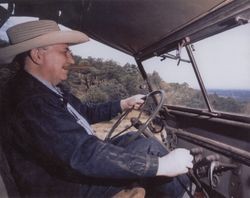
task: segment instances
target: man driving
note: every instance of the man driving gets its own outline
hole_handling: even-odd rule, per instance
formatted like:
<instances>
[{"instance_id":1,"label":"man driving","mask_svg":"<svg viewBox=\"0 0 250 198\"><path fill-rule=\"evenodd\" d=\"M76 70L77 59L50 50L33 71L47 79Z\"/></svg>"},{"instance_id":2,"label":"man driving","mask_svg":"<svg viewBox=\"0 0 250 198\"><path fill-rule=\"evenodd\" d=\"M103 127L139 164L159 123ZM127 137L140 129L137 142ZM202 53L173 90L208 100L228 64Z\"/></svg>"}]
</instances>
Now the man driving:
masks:
<instances>
[{"instance_id":1,"label":"man driving","mask_svg":"<svg viewBox=\"0 0 250 198\"><path fill-rule=\"evenodd\" d=\"M49 20L39 20L16 25L6 31L11 45L0 49L0 63L18 62L22 68L7 84L3 95L1 123L3 127L2 136L4 140L4 149L20 195L24 197L111 197L125 189L136 186L145 188L146 196L163 197L181 197L184 191L178 181L185 184L189 183L185 175L192 166L193 157L187 149L177 149L167 153L166 149L154 139L140 136L128 145L122 144L131 134L123 135L112 143L105 142L95 137L91 124L112 119L124 110L140 105L144 102L141 94L121 100L95 105L82 104L79 99L59 86L61 82L67 79L70 66L75 63L68 46L88 42L88 36L78 31L61 31L57 23ZM174 177L179 175L178 180Z\"/></svg>"}]
</instances>

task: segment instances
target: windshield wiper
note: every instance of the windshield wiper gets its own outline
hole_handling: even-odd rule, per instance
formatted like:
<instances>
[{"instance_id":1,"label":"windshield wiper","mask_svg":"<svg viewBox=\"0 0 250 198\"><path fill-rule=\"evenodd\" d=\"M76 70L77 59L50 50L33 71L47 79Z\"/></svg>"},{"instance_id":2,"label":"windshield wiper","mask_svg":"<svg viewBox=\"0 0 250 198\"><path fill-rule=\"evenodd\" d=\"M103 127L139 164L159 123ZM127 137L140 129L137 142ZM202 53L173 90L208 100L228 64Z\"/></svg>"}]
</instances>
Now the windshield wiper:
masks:
<instances>
[{"instance_id":1,"label":"windshield wiper","mask_svg":"<svg viewBox=\"0 0 250 198\"><path fill-rule=\"evenodd\" d=\"M175 59L173 60L178 60L177 66L178 64L179 66L180 61L188 63L191 63L191 61L184 59L183 59L179 56L178 55L174 55L167 53L161 55L158 57L161 57L160 61L162 61L166 59L166 58Z\"/></svg>"},{"instance_id":2,"label":"windshield wiper","mask_svg":"<svg viewBox=\"0 0 250 198\"><path fill-rule=\"evenodd\" d=\"M179 65L182 60L182 62L191 63L191 61L190 60L182 59L181 56L181 51L184 46L189 42L190 42L190 41L189 37L187 37L184 39L179 43L178 42L178 47L176 51L176 55L174 55L167 53L160 55L161 59L160 60L162 61L166 59L166 58L175 59L173 60L178 60L177 62L177 66Z\"/></svg>"}]
</instances>

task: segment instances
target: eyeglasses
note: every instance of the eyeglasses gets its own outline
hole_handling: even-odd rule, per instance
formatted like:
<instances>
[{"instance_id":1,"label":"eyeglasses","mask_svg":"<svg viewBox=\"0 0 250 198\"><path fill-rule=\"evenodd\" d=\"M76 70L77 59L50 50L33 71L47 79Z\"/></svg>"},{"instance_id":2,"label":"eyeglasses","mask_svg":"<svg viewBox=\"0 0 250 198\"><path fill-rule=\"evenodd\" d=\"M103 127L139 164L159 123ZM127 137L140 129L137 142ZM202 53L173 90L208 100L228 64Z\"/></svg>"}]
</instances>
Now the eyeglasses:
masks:
<instances>
[{"instance_id":1,"label":"eyeglasses","mask_svg":"<svg viewBox=\"0 0 250 198\"><path fill-rule=\"evenodd\" d=\"M65 52L66 55L71 55L69 56L73 57L73 55L72 51L68 48L67 49Z\"/></svg>"},{"instance_id":2,"label":"eyeglasses","mask_svg":"<svg viewBox=\"0 0 250 198\"><path fill-rule=\"evenodd\" d=\"M73 53L72 52L69 48L66 48L62 50L56 50L57 52L63 54L67 57L73 57ZM47 51L48 49L48 47L41 47L36 49L41 50Z\"/></svg>"}]
</instances>

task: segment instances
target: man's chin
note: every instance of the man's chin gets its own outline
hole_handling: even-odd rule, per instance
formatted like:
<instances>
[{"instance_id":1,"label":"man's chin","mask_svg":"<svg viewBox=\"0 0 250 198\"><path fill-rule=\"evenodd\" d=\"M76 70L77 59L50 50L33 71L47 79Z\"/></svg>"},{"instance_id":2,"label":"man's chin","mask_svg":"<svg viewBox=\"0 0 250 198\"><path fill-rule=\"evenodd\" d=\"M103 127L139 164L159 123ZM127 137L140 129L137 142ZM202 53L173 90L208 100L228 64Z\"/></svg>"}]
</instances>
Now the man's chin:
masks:
<instances>
[{"instance_id":1,"label":"man's chin","mask_svg":"<svg viewBox=\"0 0 250 198\"><path fill-rule=\"evenodd\" d=\"M68 75L67 73L64 77L63 75L62 81L64 81L68 79Z\"/></svg>"},{"instance_id":2,"label":"man's chin","mask_svg":"<svg viewBox=\"0 0 250 198\"><path fill-rule=\"evenodd\" d=\"M61 81L65 81L69 78L65 77L61 79Z\"/></svg>"}]
</instances>

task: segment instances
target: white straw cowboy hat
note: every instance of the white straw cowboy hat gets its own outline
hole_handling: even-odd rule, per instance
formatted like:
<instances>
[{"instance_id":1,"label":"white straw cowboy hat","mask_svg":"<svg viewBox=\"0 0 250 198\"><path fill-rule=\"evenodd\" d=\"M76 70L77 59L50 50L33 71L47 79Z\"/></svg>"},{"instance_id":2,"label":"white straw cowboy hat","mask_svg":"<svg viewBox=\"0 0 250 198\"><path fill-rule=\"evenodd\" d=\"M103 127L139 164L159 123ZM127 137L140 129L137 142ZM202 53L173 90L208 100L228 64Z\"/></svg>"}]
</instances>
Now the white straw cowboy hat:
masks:
<instances>
[{"instance_id":1,"label":"white straw cowboy hat","mask_svg":"<svg viewBox=\"0 0 250 198\"><path fill-rule=\"evenodd\" d=\"M66 43L70 45L75 44L87 42L89 40L88 36L81 32L72 30L68 31L61 31L58 25L55 21L47 20L41 20L37 21L33 21L20 24L16 25L12 27L7 30L7 34L9 38L10 45L6 47L0 48L0 63L11 63L15 57L17 55L30 50L34 48L42 47L55 44Z\"/></svg>"}]
</instances>

